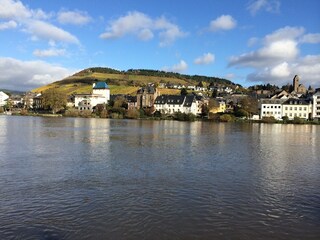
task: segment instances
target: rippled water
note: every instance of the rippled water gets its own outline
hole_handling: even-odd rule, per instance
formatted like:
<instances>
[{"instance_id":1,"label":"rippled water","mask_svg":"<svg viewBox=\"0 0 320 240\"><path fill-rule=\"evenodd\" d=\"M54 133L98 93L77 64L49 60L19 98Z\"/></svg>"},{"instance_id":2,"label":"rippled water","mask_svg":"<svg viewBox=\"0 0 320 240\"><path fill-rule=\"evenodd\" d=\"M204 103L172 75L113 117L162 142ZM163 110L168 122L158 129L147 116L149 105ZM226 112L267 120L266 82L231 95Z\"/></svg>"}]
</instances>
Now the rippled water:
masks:
<instances>
[{"instance_id":1,"label":"rippled water","mask_svg":"<svg viewBox=\"0 0 320 240\"><path fill-rule=\"evenodd\" d=\"M222 124L202 122L189 123L172 121L148 121L95 119L49 118L0 116L0 239L320 239L320 126L304 125L234 124Z\"/></svg>"}]
</instances>

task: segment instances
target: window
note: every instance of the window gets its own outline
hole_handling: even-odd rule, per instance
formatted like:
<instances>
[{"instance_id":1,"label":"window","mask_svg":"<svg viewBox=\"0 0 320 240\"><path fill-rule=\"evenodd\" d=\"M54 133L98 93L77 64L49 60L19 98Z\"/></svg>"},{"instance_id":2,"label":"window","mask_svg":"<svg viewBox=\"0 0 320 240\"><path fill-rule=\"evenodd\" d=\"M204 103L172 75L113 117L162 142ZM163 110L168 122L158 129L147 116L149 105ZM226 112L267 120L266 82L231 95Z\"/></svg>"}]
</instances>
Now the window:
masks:
<instances>
[{"instance_id":1,"label":"window","mask_svg":"<svg viewBox=\"0 0 320 240\"><path fill-rule=\"evenodd\" d=\"M302 107L299 107L299 111L303 110L302 109Z\"/></svg>"},{"instance_id":2,"label":"window","mask_svg":"<svg viewBox=\"0 0 320 240\"><path fill-rule=\"evenodd\" d=\"M285 110L288 110L288 107L285 107Z\"/></svg>"},{"instance_id":3,"label":"window","mask_svg":"<svg viewBox=\"0 0 320 240\"><path fill-rule=\"evenodd\" d=\"M273 108L273 106L270 107Z\"/></svg>"},{"instance_id":4,"label":"window","mask_svg":"<svg viewBox=\"0 0 320 240\"><path fill-rule=\"evenodd\" d=\"M266 108L265 104L263 107L264 108Z\"/></svg>"},{"instance_id":5,"label":"window","mask_svg":"<svg viewBox=\"0 0 320 240\"><path fill-rule=\"evenodd\" d=\"M290 107L290 110L292 110L292 107Z\"/></svg>"},{"instance_id":6,"label":"window","mask_svg":"<svg viewBox=\"0 0 320 240\"><path fill-rule=\"evenodd\" d=\"M304 107L304 111L308 110L306 109L308 108Z\"/></svg>"},{"instance_id":7,"label":"window","mask_svg":"<svg viewBox=\"0 0 320 240\"><path fill-rule=\"evenodd\" d=\"M297 110L297 107L294 107L294 110Z\"/></svg>"}]
</instances>

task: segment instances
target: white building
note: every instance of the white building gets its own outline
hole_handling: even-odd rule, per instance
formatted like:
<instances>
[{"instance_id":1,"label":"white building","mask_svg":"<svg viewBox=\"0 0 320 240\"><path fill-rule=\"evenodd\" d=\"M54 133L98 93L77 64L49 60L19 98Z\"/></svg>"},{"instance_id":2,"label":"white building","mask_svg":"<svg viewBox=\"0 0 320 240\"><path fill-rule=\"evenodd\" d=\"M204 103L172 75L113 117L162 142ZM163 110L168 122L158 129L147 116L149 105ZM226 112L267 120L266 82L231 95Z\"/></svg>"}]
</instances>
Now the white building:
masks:
<instances>
[{"instance_id":1,"label":"white building","mask_svg":"<svg viewBox=\"0 0 320 240\"><path fill-rule=\"evenodd\" d=\"M264 117L273 117L278 120L281 120L282 118L282 104L283 104L285 100L281 99L261 99L260 102L260 119L262 119Z\"/></svg>"},{"instance_id":2,"label":"white building","mask_svg":"<svg viewBox=\"0 0 320 240\"><path fill-rule=\"evenodd\" d=\"M319 121L320 117L320 91L316 92L312 97L312 104L313 102L312 111L312 118L314 119L318 119Z\"/></svg>"},{"instance_id":3,"label":"white building","mask_svg":"<svg viewBox=\"0 0 320 240\"><path fill-rule=\"evenodd\" d=\"M283 116L287 116L290 120L293 120L295 116L296 117L297 117L305 119L310 119L312 114L312 104L311 102L304 99L300 99L290 98L284 102L282 106L283 110L282 114Z\"/></svg>"},{"instance_id":4,"label":"white building","mask_svg":"<svg viewBox=\"0 0 320 240\"><path fill-rule=\"evenodd\" d=\"M197 101L196 96L192 95L181 96L177 95L161 95L156 98L154 105L156 111L160 111L163 114L172 114L176 112L187 113L191 113L195 115L199 114L199 101Z\"/></svg>"},{"instance_id":5,"label":"white building","mask_svg":"<svg viewBox=\"0 0 320 240\"><path fill-rule=\"evenodd\" d=\"M0 106L2 106L6 105L7 101L9 97L7 94L2 91L0 91Z\"/></svg>"},{"instance_id":6,"label":"white building","mask_svg":"<svg viewBox=\"0 0 320 240\"><path fill-rule=\"evenodd\" d=\"M101 104L107 104L110 99L110 90L108 86L105 82L98 82L93 84L93 89L92 94L76 94L75 97L75 107L79 109L80 110L92 110L96 105Z\"/></svg>"}]
</instances>

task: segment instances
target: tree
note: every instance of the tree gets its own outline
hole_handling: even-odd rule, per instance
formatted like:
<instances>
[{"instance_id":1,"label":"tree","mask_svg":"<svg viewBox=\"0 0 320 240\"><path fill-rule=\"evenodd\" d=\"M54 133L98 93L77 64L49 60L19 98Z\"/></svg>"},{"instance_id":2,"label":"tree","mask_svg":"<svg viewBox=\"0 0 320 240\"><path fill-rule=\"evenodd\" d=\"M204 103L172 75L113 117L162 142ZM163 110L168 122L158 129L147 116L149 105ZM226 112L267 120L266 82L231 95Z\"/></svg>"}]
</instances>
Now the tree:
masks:
<instances>
[{"instance_id":1,"label":"tree","mask_svg":"<svg viewBox=\"0 0 320 240\"><path fill-rule=\"evenodd\" d=\"M56 88L51 88L44 92L41 97L42 97L42 104L45 109L51 110L53 114L60 110L65 108L67 103L67 95L63 92L60 90Z\"/></svg>"},{"instance_id":2,"label":"tree","mask_svg":"<svg viewBox=\"0 0 320 240\"><path fill-rule=\"evenodd\" d=\"M245 110L245 111L250 114L248 115L257 114L258 112L258 103L257 99L256 99L252 97L246 97L242 99L241 99L240 103L241 107L241 109Z\"/></svg>"},{"instance_id":3,"label":"tree","mask_svg":"<svg viewBox=\"0 0 320 240\"><path fill-rule=\"evenodd\" d=\"M188 92L186 88L182 88L180 92L180 95L184 96L188 94Z\"/></svg>"},{"instance_id":4,"label":"tree","mask_svg":"<svg viewBox=\"0 0 320 240\"><path fill-rule=\"evenodd\" d=\"M216 98L218 96L218 92L217 89L214 89L212 92L212 98Z\"/></svg>"}]
</instances>

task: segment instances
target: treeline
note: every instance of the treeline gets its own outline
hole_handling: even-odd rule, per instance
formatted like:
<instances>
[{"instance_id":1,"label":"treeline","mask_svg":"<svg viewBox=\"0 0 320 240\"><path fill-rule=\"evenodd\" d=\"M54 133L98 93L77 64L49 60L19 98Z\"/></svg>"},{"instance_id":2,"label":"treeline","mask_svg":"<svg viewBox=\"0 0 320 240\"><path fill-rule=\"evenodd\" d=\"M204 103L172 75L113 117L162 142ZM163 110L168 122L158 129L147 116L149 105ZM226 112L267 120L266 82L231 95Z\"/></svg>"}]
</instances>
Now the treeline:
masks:
<instances>
[{"instance_id":1,"label":"treeline","mask_svg":"<svg viewBox=\"0 0 320 240\"><path fill-rule=\"evenodd\" d=\"M235 85L234 83L229 80L222 78L197 75L189 75L172 72L168 72L159 70L139 69L130 69L126 71L121 71L110 68L98 67L92 67L94 68L89 68L81 71L73 75L76 76L84 76L88 75L92 73L96 73L117 74L131 75L146 76L164 78L175 78L188 81L205 82L211 83L215 83L227 85Z\"/></svg>"}]
</instances>

